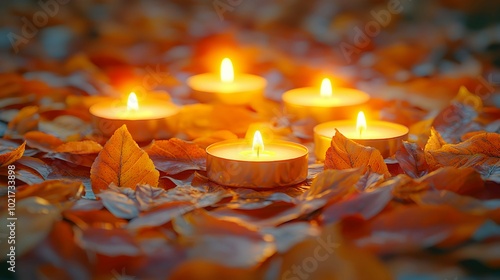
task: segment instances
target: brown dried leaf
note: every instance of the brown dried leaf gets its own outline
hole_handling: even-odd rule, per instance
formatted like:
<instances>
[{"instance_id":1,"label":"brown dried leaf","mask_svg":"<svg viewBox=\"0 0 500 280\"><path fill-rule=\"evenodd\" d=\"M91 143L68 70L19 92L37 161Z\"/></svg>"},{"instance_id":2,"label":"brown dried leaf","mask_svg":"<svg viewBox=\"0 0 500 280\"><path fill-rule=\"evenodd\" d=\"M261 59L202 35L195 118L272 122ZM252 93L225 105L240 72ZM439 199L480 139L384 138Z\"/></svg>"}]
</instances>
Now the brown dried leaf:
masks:
<instances>
[{"instance_id":1,"label":"brown dried leaf","mask_svg":"<svg viewBox=\"0 0 500 280\"><path fill-rule=\"evenodd\" d=\"M23 142L21 145L14 149L11 148L1 149L0 160L0 167L6 166L14 162L23 156L25 150L26 142Z\"/></svg>"},{"instance_id":2,"label":"brown dried leaf","mask_svg":"<svg viewBox=\"0 0 500 280\"><path fill-rule=\"evenodd\" d=\"M342 135L337 129L336 132L332 139L331 146L327 151L325 161L325 169L345 169L361 167L364 174L368 169L369 166L373 172L382 174L386 177L390 177L390 174L382 156L378 150L374 148L365 146L358 144Z\"/></svg>"},{"instance_id":3,"label":"brown dried leaf","mask_svg":"<svg viewBox=\"0 0 500 280\"><path fill-rule=\"evenodd\" d=\"M302 195L309 199L316 197L327 195L329 197L340 197L345 195L356 190L355 185L361 176L361 169L357 168L356 169L338 170L326 170L318 174L313 181L311 187Z\"/></svg>"},{"instance_id":4,"label":"brown dried leaf","mask_svg":"<svg viewBox=\"0 0 500 280\"><path fill-rule=\"evenodd\" d=\"M138 184L148 184L153 186L157 186L159 178L159 173L154 167L153 163L146 153L136 144L125 125L115 131L113 135L108 141L95 160L91 168L91 173L92 189L96 194L103 190L107 189L110 184L114 183L119 187L123 187L135 189Z\"/></svg>"},{"instance_id":5,"label":"brown dried leaf","mask_svg":"<svg viewBox=\"0 0 500 280\"><path fill-rule=\"evenodd\" d=\"M401 167L405 172L405 173L413 178L418 178L423 176L428 173L429 167L425 159L425 154L423 150L415 143L411 143L403 140L403 144L401 147L396 153L396 157Z\"/></svg>"},{"instance_id":6,"label":"brown dried leaf","mask_svg":"<svg viewBox=\"0 0 500 280\"><path fill-rule=\"evenodd\" d=\"M205 170L206 160L206 152L195 144L192 144L179 139L174 138L169 140L164 140L154 141L151 147L145 150L153 161L157 169L171 175L179 173L188 170Z\"/></svg>"}]
</instances>

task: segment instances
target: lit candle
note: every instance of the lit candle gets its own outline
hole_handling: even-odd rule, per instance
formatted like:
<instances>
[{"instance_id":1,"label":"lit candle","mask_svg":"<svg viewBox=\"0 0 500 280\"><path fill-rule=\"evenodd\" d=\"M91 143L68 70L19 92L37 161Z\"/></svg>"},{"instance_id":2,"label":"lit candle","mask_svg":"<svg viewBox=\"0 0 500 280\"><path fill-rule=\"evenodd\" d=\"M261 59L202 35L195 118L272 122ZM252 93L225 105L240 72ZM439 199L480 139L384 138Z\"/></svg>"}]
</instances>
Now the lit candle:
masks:
<instances>
[{"instance_id":1,"label":"lit candle","mask_svg":"<svg viewBox=\"0 0 500 280\"><path fill-rule=\"evenodd\" d=\"M382 121L373 121L367 122L363 112L359 112L356 121L349 120L333 121L328 122L317 125L314 130L315 153L317 160L324 161L327 149L330 147L332 138L336 133L335 128L346 137L362 145L374 147L379 150L384 158L391 157L402 144L402 140L407 140L409 129L405 126L394 123Z\"/></svg>"},{"instance_id":2,"label":"lit candle","mask_svg":"<svg viewBox=\"0 0 500 280\"><path fill-rule=\"evenodd\" d=\"M133 92L128 95L127 102L114 101L102 102L91 106L89 110L93 118L93 126L96 131L107 137L111 136L115 130L125 124L134 139L138 142L145 142L154 139L163 139L171 137L175 134L175 122L172 117L178 113L178 107L173 104L160 100L149 99L139 101L135 93Z\"/></svg>"},{"instance_id":3,"label":"lit candle","mask_svg":"<svg viewBox=\"0 0 500 280\"><path fill-rule=\"evenodd\" d=\"M324 78L320 88L308 87L293 89L284 93L282 99L288 112L297 119L301 119L311 117L319 123L332 120L345 119L350 117L351 112L359 110L369 99L369 95L361 91L355 89L334 87L333 89L329 79Z\"/></svg>"},{"instance_id":4,"label":"lit candle","mask_svg":"<svg viewBox=\"0 0 500 280\"><path fill-rule=\"evenodd\" d=\"M304 181L307 177L308 167L308 150L305 146L291 142L277 140L264 144L260 131L256 131L251 144L247 139L227 140L213 144L206 148L207 156L207 174L210 180L222 185L236 187L261 188L270 188L294 185Z\"/></svg>"},{"instance_id":5,"label":"lit candle","mask_svg":"<svg viewBox=\"0 0 500 280\"><path fill-rule=\"evenodd\" d=\"M224 58L221 63L220 72L219 74L213 73L206 73L190 77L187 82L192 91L192 96L199 101L208 103L212 102L233 105L240 105L247 104L256 98L262 96L267 83L265 79L256 75L246 74L235 74L233 68L232 61L228 58Z\"/></svg>"}]
</instances>

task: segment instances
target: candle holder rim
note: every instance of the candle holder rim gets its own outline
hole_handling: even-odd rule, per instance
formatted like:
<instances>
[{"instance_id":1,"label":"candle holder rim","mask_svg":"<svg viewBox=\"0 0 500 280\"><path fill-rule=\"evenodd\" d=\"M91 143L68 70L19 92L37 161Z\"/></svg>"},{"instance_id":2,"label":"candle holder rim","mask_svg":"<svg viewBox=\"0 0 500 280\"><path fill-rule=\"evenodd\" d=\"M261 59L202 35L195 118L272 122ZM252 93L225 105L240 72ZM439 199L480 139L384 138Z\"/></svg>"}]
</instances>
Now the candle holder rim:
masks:
<instances>
[{"instance_id":1,"label":"candle holder rim","mask_svg":"<svg viewBox=\"0 0 500 280\"><path fill-rule=\"evenodd\" d=\"M309 149L305 146L301 144L293 142L282 140L274 140L264 145L268 145L274 143L280 143L285 144L299 148L303 149L304 153L298 156L285 159L273 160L268 160L256 161L237 159L230 159L215 155L208 150L217 146L231 144L235 144L239 142L242 143L246 143L251 145L251 141L246 139L230 139L214 143L205 148L206 154L218 159L237 162L254 163L260 163L258 164L269 163L284 162L292 160L299 159L309 154Z\"/></svg>"},{"instance_id":2,"label":"candle holder rim","mask_svg":"<svg viewBox=\"0 0 500 280\"><path fill-rule=\"evenodd\" d=\"M380 138L373 139L369 138L350 138L348 139L362 141L364 140L375 141L379 140L380 141L395 139L401 138L402 137L406 137L409 133L409 128L406 126L401 124L384 121L378 120L374 121L370 121L368 124L383 124L388 125L402 129L406 132L402 134L397 136ZM330 136L330 137L320 133L319 129L326 127L334 123L339 124L347 124L352 125L350 124L356 125L356 121L350 120L340 120L336 121L332 121L326 122L316 125L313 129L314 134L318 135L320 137L330 138L334 136L334 135ZM339 128L335 127L333 128L339 130L337 129ZM340 129L339 132L341 132Z\"/></svg>"}]
</instances>

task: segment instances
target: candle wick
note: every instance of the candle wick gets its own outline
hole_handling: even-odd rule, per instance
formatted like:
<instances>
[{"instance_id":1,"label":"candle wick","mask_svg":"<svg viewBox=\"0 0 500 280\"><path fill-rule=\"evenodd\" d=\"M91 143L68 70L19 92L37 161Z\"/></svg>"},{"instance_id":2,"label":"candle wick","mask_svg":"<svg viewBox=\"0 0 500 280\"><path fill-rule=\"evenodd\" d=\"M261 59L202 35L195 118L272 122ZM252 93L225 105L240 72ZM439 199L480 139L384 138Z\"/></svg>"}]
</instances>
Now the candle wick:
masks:
<instances>
[{"instance_id":1,"label":"candle wick","mask_svg":"<svg viewBox=\"0 0 500 280\"><path fill-rule=\"evenodd\" d=\"M257 155L258 158L260 155L260 147L257 147L256 151Z\"/></svg>"}]
</instances>

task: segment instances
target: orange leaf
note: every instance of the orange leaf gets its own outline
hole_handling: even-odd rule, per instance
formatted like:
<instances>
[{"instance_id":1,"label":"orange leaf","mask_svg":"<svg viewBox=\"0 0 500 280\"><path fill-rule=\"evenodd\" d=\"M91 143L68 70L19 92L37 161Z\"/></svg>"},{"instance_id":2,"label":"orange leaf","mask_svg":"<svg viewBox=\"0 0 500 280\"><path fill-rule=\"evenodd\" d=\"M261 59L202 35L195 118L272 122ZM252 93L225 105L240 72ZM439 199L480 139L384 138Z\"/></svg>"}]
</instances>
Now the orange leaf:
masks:
<instances>
[{"instance_id":1,"label":"orange leaf","mask_svg":"<svg viewBox=\"0 0 500 280\"><path fill-rule=\"evenodd\" d=\"M102 150L102 146L98 143L94 141L90 140L84 140L82 141L74 141L65 143L60 145L53 150L56 152L64 153L79 154L93 154L98 153Z\"/></svg>"},{"instance_id":2,"label":"orange leaf","mask_svg":"<svg viewBox=\"0 0 500 280\"><path fill-rule=\"evenodd\" d=\"M427 182L430 186L440 190L447 190L455 192L459 194L466 194L468 195L476 193L484 189L484 182L481 178L480 174L472 168L463 168L447 167L443 167L433 172L422 178L423 182Z\"/></svg>"},{"instance_id":3,"label":"orange leaf","mask_svg":"<svg viewBox=\"0 0 500 280\"><path fill-rule=\"evenodd\" d=\"M492 166L500 164L500 134L492 133L485 133L476 135L465 141L457 144L446 144L438 149L428 151L439 165L459 167L488 165Z\"/></svg>"},{"instance_id":4,"label":"orange leaf","mask_svg":"<svg viewBox=\"0 0 500 280\"><path fill-rule=\"evenodd\" d=\"M149 147L146 151L153 161L158 170L171 174L176 174L188 170L205 170L206 160L206 152L195 144L192 144L179 139L174 138L169 140L164 140L154 141L151 147Z\"/></svg>"},{"instance_id":5,"label":"orange leaf","mask_svg":"<svg viewBox=\"0 0 500 280\"><path fill-rule=\"evenodd\" d=\"M5 153L0 154L0 167L6 166L14 162L20 158L21 158L24 153L25 149L26 142L23 142L20 146L14 149L10 148L11 149L7 148L8 152L3 152Z\"/></svg>"},{"instance_id":6,"label":"orange leaf","mask_svg":"<svg viewBox=\"0 0 500 280\"><path fill-rule=\"evenodd\" d=\"M108 141L95 160L91 168L91 176L92 188L95 194L108 188L109 184L114 183L119 187L127 187L135 190L137 184L148 184L153 186L157 186L159 178L159 173L155 168L153 163L146 153L136 143L128 131L125 125L116 130L112 137Z\"/></svg>"},{"instance_id":7,"label":"orange leaf","mask_svg":"<svg viewBox=\"0 0 500 280\"><path fill-rule=\"evenodd\" d=\"M193 140L193 142L199 146L200 147L204 149L210 145L217 142L225 140L235 139L239 138L235 134L227 130L219 130L221 131L216 131L205 136L202 136Z\"/></svg>"},{"instance_id":8,"label":"orange leaf","mask_svg":"<svg viewBox=\"0 0 500 280\"><path fill-rule=\"evenodd\" d=\"M345 169L361 167L363 168L363 172L367 172L369 165L372 171L378 173L382 174L386 177L390 177L390 174L382 156L378 150L372 147L367 147L354 142L343 135L337 130L332 139L331 146L327 151L325 162L325 169Z\"/></svg>"},{"instance_id":9,"label":"orange leaf","mask_svg":"<svg viewBox=\"0 0 500 280\"><path fill-rule=\"evenodd\" d=\"M425 155L423 150L415 143L411 143L403 140L403 144L401 147L396 153L396 159L398 160L399 164L406 174L414 178L418 178L428 173L429 167L425 159Z\"/></svg>"},{"instance_id":10,"label":"orange leaf","mask_svg":"<svg viewBox=\"0 0 500 280\"><path fill-rule=\"evenodd\" d=\"M63 144L64 144L64 142L58 138L52 135L43 132L37 131L30 131L25 134L24 137L28 145L29 146L37 149L44 152L51 152L59 146Z\"/></svg>"},{"instance_id":11,"label":"orange leaf","mask_svg":"<svg viewBox=\"0 0 500 280\"><path fill-rule=\"evenodd\" d=\"M6 130L5 136L8 136L10 138L16 138L31 130L35 130L38 126L39 116L38 111L38 107L34 106L26 106L20 110L16 116L9 122L7 132Z\"/></svg>"},{"instance_id":12,"label":"orange leaf","mask_svg":"<svg viewBox=\"0 0 500 280\"><path fill-rule=\"evenodd\" d=\"M84 187L81 182L77 181L68 180L64 179L65 180L48 180L41 183L40 184L20 186L17 190L16 198L20 200L31 196L44 198L45 199L52 204L60 202L65 202L69 200L74 200L78 199L83 191Z\"/></svg>"}]
</instances>

